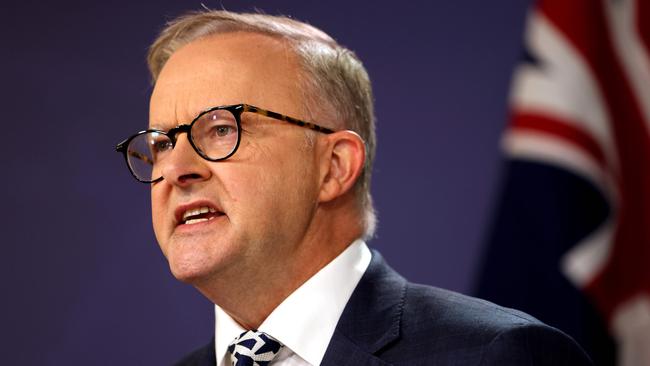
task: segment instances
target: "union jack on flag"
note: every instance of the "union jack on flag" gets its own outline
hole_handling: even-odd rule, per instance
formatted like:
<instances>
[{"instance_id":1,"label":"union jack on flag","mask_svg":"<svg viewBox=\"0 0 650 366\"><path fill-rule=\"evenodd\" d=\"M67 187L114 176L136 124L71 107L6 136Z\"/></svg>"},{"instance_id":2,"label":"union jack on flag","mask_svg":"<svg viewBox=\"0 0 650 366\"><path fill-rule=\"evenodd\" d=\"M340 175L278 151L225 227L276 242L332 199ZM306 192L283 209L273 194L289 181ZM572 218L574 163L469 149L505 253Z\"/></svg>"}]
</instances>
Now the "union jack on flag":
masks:
<instances>
[{"instance_id":1,"label":"union jack on flag","mask_svg":"<svg viewBox=\"0 0 650 366\"><path fill-rule=\"evenodd\" d=\"M478 294L497 302L521 307L553 325L553 318L545 318L543 307L555 307L571 315L580 313L579 305L564 304L557 294L566 290L562 284L549 284L558 278L548 272L556 268L591 301L617 345L616 362L619 366L650 366L650 0L539 0L531 10L525 36L526 50L524 60L516 70L511 95L511 121L503 137L503 147L510 160L501 205L494 224ZM502 294L519 290L505 288L505 283L530 286L529 292L550 290L537 298L546 305L533 304L527 309L525 293L514 300ZM545 270L535 264L526 264L526 260L542 262L546 259L557 261L545 264ZM515 254L520 256L509 260L503 257Z\"/></svg>"}]
</instances>

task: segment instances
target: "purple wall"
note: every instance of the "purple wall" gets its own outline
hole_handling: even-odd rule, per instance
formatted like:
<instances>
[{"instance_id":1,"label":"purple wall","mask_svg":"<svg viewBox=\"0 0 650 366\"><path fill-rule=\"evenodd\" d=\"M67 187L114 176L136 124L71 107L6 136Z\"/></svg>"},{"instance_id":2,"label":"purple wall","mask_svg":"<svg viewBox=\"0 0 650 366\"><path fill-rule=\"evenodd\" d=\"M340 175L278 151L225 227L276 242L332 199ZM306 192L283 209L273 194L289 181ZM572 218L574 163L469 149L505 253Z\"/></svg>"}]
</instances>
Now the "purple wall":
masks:
<instances>
[{"instance_id":1,"label":"purple wall","mask_svg":"<svg viewBox=\"0 0 650 366\"><path fill-rule=\"evenodd\" d=\"M144 58L146 49L166 20L186 10L199 8L199 2L165 0L143 4L133 1L100 2L78 1L37 2L17 1L0 9L1 70L2 166L2 289L0 365L142 365L169 364L194 346L206 343L213 329L212 307L192 288L174 281L153 237L150 221L148 187L131 179L120 156L112 150L119 140L146 126L150 88ZM527 1L505 0L490 8L482 0L380 2L324 1L225 1L207 3L210 7L249 11L256 6L271 14L287 14L320 27L357 52L369 70L376 93L379 144L373 191L380 218L378 237L369 244L380 250L392 265L411 280L467 292L471 290L499 178L499 135L507 118L507 96L511 72L518 58Z\"/></svg>"}]
</instances>

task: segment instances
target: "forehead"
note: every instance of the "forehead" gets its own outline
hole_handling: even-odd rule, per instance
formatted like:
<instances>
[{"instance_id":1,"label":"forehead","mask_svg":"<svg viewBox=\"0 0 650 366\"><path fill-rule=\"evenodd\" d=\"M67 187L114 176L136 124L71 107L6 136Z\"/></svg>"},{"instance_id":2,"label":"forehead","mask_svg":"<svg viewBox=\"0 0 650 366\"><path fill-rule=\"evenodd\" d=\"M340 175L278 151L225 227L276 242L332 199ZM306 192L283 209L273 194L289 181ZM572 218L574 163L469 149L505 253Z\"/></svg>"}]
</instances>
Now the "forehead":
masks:
<instances>
[{"instance_id":1,"label":"forehead","mask_svg":"<svg viewBox=\"0 0 650 366\"><path fill-rule=\"evenodd\" d=\"M299 87L300 69L295 53L285 41L268 36L254 33L237 32L210 36L196 40L182 47L173 54L163 68L157 80L151 97L150 110L150 125L186 123L200 111L213 106L242 103L247 103L286 114L297 116L303 116L302 94Z\"/></svg>"}]
</instances>

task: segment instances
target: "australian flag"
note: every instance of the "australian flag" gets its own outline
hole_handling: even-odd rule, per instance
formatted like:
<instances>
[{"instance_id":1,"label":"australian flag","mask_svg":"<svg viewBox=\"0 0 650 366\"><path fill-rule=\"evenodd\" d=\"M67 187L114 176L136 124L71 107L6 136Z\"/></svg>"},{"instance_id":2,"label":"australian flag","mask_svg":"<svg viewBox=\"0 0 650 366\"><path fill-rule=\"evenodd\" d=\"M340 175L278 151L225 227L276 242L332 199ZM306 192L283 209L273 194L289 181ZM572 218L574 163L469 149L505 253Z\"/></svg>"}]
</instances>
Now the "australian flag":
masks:
<instances>
[{"instance_id":1,"label":"australian flag","mask_svg":"<svg viewBox=\"0 0 650 366\"><path fill-rule=\"evenodd\" d=\"M569 333L585 347L597 365L650 366L650 0L539 0L530 11L525 38L525 56L515 72L511 95L511 118L502 140L506 164L501 196L491 228L477 290L478 295L503 305L519 308Z\"/></svg>"}]
</instances>

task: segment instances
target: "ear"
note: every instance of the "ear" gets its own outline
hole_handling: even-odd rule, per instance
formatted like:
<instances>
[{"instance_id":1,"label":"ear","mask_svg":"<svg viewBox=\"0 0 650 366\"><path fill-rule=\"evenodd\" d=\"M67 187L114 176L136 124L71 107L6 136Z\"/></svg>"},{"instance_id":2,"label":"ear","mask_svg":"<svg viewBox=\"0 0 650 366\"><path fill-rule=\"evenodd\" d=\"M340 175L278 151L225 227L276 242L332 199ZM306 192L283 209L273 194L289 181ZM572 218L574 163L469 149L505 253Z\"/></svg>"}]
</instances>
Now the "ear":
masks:
<instances>
[{"instance_id":1,"label":"ear","mask_svg":"<svg viewBox=\"0 0 650 366\"><path fill-rule=\"evenodd\" d=\"M326 143L321 162L321 190L319 196L319 202L325 202L330 201L342 195L351 190L359 177L364 166L365 158L365 145L363 140L356 132L345 130L333 133L325 136Z\"/></svg>"}]
</instances>

